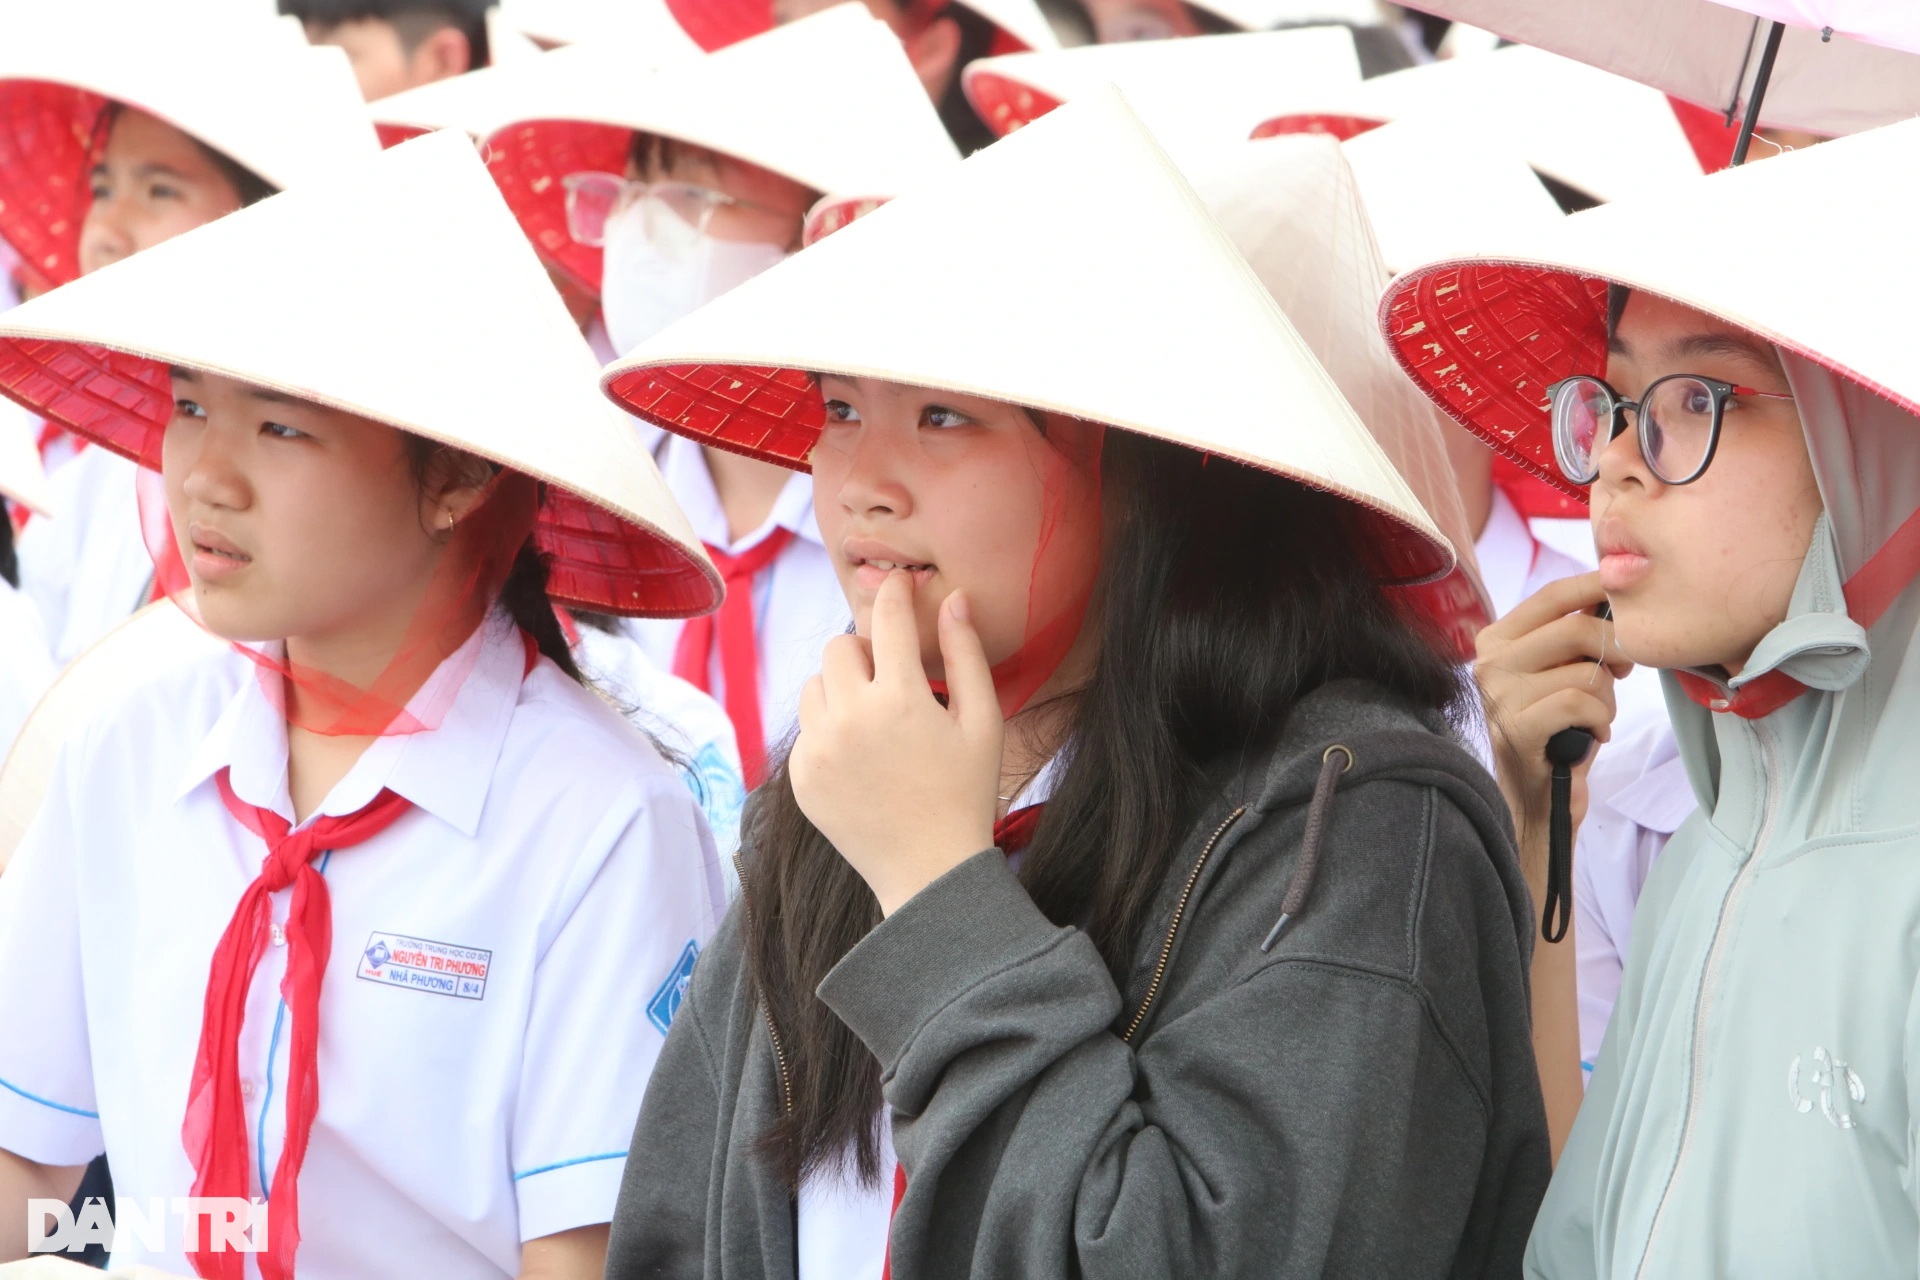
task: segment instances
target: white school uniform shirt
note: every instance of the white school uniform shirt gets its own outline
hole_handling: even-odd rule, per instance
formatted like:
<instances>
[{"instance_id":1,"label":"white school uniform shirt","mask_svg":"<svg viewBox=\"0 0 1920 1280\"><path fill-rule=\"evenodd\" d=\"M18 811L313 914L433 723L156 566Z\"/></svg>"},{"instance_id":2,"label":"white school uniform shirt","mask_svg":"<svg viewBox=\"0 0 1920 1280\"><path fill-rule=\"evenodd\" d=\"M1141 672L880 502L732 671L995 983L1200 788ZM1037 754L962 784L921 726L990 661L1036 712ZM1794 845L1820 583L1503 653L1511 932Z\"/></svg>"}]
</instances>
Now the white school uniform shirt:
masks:
<instances>
[{"instance_id":1,"label":"white school uniform shirt","mask_svg":"<svg viewBox=\"0 0 1920 1280\"><path fill-rule=\"evenodd\" d=\"M798 700L807 680L817 673L825 643L850 629L852 618L815 520L811 477L797 471L787 480L765 525L734 543L729 541L726 517L699 444L674 435L662 442L659 458L664 478L702 542L734 555L751 549L780 527L796 535L773 562L754 578L753 593L763 735L771 755L797 726ZM675 647L684 624L676 620L636 620L631 628L656 665L671 672ZM717 640L710 655L709 690L724 705L724 681Z\"/></svg>"},{"instance_id":2,"label":"white school uniform shirt","mask_svg":"<svg viewBox=\"0 0 1920 1280\"><path fill-rule=\"evenodd\" d=\"M1589 808L1577 840L1574 868L1575 939L1583 1085L1591 1075L1619 990L1637 903L1651 866L1677 828L1697 807L1697 798L1688 779L1669 721L1648 724L1605 745L1589 771Z\"/></svg>"},{"instance_id":3,"label":"white school uniform shirt","mask_svg":"<svg viewBox=\"0 0 1920 1280\"><path fill-rule=\"evenodd\" d=\"M735 733L723 706L697 688L655 664L631 632L629 620L618 619L616 632L581 624L573 649L575 660L594 687L635 725L662 745L702 809L714 838L726 880L729 901L738 891L737 871L733 865L746 793Z\"/></svg>"},{"instance_id":4,"label":"white school uniform shirt","mask_svg":"<svg viewBox=\"0 0 1920 1280\"><path fill-rule=\"evenodd\" d=\"M0 578L0 762L4 760L24 721L54 679L56 669L50 657L39 615L31 600L5 580ZM0 520L8 517L0 511Z\"/></svg>"},{"instance_id":5,"label":"white school uniform shirt","mask_svg":"<svg viewBox=\"0 0 1920 1280\"><path fill-rule=\"evenodd\" d=\"M437 729L376 740L323 802L320 815L352 814L389 787L414 805L380 835L315 862L330 889L333 943L320 998L319 1105L300 1181L302 1280L360 1280L377 1274L496 1280L517 1274L522 1241L610 1219L645 1083L722 902L716 854L688 790L643 738L602 702L542 659L527 676L521 635L497 615L436 672L413 705L424 706L451 679L461 682ZM239 798L290 817L285 726L249 660L228 651L162 674L65 745L45 805L0 883L0 1026L32 1032L0 1036L0 1147L36 1161L70 1166L108 1152L120 1205L188 1194L194 1177L180 1137L211 954L243 890L258 874L266 848L225 810L215 780L224 767ZM269 944L251 989L239 1051L255 1181L279 1159L289 1032L279 993L286 951ZM112 1263L189 1274L176 1217L157 1251L122 1231ZM485 967L455 983L426 971L441 952ZM274 894L275 926L284 922L291 890ZM408 969L394 954L429 959Z\"/></svg>"},{"instance_id":6,"label":"white school uniform shirt","mask_svg":"<svg viewBox=\"0 0 1920 1280\"><path fill-rule=\"evenodd\" d=\"M861 1185L848 1162L832 1173L818 1174L801 1185L797 1200L796 1220L798 1265L797 1280L879 1280L885 1265L892 1214L894 1183L898 1162L892 1141L891 1110L883 1106L880 1129L880 1177L874 1186ZM1057 753L1012 801L1008 815L1046 802L1058 785L1069 759L1066 752ZM1013 854L1008 861L1017 871L1020 855Z\"/></svg>"},{"instance_id":7,"label":"white school uniform shirt","mask_svg":"<svg viewBox=\"0 0 1920 1280\"><path fill-rule=\"evenodd\" d=\"M56 518L30 520L18 543L21 585L39 610L55 662L64 666L133 613L144 601L153 576L153 561L142 538L136 484L139 465L94 444L51 473L48 483Z\"/></svg>"}]
</instances>

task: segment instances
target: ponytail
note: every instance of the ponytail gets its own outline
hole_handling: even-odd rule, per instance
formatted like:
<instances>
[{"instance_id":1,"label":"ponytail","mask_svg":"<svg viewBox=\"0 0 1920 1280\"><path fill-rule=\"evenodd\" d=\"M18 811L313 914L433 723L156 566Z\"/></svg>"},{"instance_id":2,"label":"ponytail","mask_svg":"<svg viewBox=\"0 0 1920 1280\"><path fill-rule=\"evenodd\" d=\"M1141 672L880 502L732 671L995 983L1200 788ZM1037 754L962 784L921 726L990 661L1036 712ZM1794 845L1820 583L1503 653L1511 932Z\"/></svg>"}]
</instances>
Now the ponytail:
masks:
<instances>
[{"instance_id":1,"label":"ponytail","mask_svg":"<svg viewBox=\"0 0 1920 1280\"><path fill-rule=\"evenodd\" d=\"M500 602L518 627L533 637L540 652L577 683L587 683L572 654L571 649L547 591L548 566L530 537L520 549L501 590Z\"/></svg>"}]
</instances>

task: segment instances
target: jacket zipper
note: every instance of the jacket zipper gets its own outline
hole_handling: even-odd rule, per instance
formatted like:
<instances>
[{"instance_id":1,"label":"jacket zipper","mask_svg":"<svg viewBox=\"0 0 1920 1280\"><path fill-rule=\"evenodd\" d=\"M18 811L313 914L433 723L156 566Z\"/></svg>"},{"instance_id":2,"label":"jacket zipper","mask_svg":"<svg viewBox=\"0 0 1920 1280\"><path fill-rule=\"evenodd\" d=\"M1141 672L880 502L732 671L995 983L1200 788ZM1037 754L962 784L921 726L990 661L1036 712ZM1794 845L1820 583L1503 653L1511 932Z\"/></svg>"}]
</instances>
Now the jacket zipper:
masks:
<instances>
[{"instance_id":1,"label":"jacket zipper","mask_svg":"<svg viewBox=\"0 0 1920 1280\"><path fill-rule=\"evenodd\" d=\"M1160 952L1153 976L1141 1003L1121 1039L1130 1045L1156 998L1166 971L1176 936L1183 922L1188 902L1201 873L1223 835L1246 811L1243 805L1235 809L1219 824L1204 846L1186 881Z\"/></svg>"},{"instance_id":2,"label":"jacket zipper","mask_svg":"<svg viewBox=\"0 0 1920 1280\"><path fill-rule=\"evenodd\" d=\"M759 1004L759 1010L768 1032L776 1060L776 1069L782 1092L784 1113L791 1115L793 1108L787 1062L783 1042L770 1012L763 999ZM747 890L747 877L741 853L737 849L732 858L741 886L742 900L750 924L752 915L751 900Z\"/></svg>"},{"instance_id":3,"label":"jacket zipper","mask_svg":"<svg viewBox=\"0 0 1920 1280\"><path fill-rule=\"evenodd\" d=\"M1762 859L1776 819L1778 789L1776 747L1771 731L1755 723L1752 728L1760 744L1766 789L1760 825L1751 854L1729 888L1710 943L1693 1021L1691 1072L1678 1152L1654 1215L1634 1280L1644 1280L1664 1216L1688 1155L1695 1132L1698 1106L1704 1085L1707 1030L1727 936L1740 902Z\"/></svg>"}]
</instances>

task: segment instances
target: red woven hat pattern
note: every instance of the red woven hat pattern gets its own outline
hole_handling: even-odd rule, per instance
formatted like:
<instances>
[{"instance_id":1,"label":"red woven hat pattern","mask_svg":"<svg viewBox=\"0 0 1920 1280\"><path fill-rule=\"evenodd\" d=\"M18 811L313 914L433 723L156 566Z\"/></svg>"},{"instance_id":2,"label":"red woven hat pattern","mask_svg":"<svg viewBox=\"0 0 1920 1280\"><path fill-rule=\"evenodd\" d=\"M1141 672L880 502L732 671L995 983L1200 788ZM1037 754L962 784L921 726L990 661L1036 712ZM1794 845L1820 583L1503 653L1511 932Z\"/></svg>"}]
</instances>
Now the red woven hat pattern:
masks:
<instances>
[{"instance_id":1,"label":"red woven hat pattern","mask_svg":"<svg viewBox=\"0 0 1920 1280\"><path fill-rule=\"evenodd\" d=\"M1249 136L1254 140L1293 134L1315 134L1331 136L1340 141L1346 141L1379 127L1387 122L1379 119L1336 113L1294 113L1273 118L1256 126Z\"/></svg>"},{"instance_id":2,"label":"red woven hat pattern","mask_svg":"<svg viewBox=\"0 0 1920 1280\"><path fill-rule=\"evenodd\" d=\"M79 276L78 251L80 230L90 198L87 178L98 121L107 100L95 94L68 85L23 80L0 83L0 231L42 287L55 287Z\"/></svg>"},{"instance_id":3,"label":"red woven hat pattern","mask_svg":"<svg viewBox=\"0 0 1920 1280\"><path fill-rule=\"evenodd\" d=\"M1027 84L993 72L978 71L965 82L965 90L975 110L997 136L1003 136L1047 114L1061 105L1060 100Z\"/></svg>"},{"instance_id":4,"label":"red woven hat pattern","mask_svg":"<svg viewBox=\"0 0 1920 1280\"><path fill-rule=\"evenodd\" d=\"M726 365L685 365L639 368L617 376L606 385L608 393L630 410L664 427L720 448L801 471L810 471L809 457L826 419L823 397L813 379L800 370Z\"/></svg>"},{"instance_id":5,"label":"red woven hat pattern","mask_svg":"<svg viewBox=\"0 0 1920 1280\"><path fill-rule=\"evenodd\" d=\"M1565 272L1515 264L1469 263L1414 270L1397 279L1382 308L1389 345L1402 367L1452 416L1524 470L1583 503L1586 490L1567 481L1555 464L1547 405L1547 387L1574 373L1603 374L1606 360L1605 310L1606 282Z\"/></svg>"},{"instance_id":6,"label":"red woven hat pattern","mask_svg":"<svg viewBox=\"0 0 1920 1280\"><path fill-rule=\"evenodd\" d=\"M541 120L516 124L487 139L487 164L499 190L542 259L577 289L597 299L601 290L603 249L580 243L569 234L564 177L579 171L596 171L625 174L632 131L623 127L575 121Z\"/></svg>"},{"instance_id":7,"label":"red woven hat pattern","mask_svg":"<svg viewBox=\"0 0 1920 1280\"><path fill-rule=\"evenodd\" d=\"M666 0L666 8L690 37L706 51L711 52L771 29L773 24L770 0Z\"/></svg>"},{"instance_id":8,"label":"red woven hat pattern","mask_svg":"<svg viewBox=\"0 0 1920 1280\"><path fill-rule=\"evenodd\" d=\"M84 344L17 338L0 340L0 391L37 413L150 468L159 469L162 439L174 407L168 365L142 356ZM702 571L669 542L633 527L604 510L556 486L547 486L535 526L536 547L550 558L549 595L562 604L603 612L671 617L705 612L713 605L713 591Z\"/></svg>"}]
</instances>

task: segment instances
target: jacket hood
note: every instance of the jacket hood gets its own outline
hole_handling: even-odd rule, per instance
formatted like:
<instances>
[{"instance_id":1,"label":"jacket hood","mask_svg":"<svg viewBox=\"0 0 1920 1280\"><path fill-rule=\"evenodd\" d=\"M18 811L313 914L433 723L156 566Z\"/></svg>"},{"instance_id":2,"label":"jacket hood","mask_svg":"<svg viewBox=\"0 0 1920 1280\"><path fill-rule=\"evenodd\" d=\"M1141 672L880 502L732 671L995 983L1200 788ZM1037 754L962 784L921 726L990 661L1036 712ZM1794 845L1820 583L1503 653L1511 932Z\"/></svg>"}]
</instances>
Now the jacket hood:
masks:
<instances>
[{"instance_id":1,"label":"jacket hood","mask_svg":"<svg viewBox=\"0 0 1920 1280\"><path fill-rule=\"evenodd\" d=\"M1920 539L1920 419L1857 383L1791 351L1779 353L1797 404L1823 504L1784 619L1763 637L1740 675L1729 681L1705 670L1688 673L1733 695L1755 692L1785 676L1807 691L1753 721L1750 734L1740 717L1695 703L1678 673L1662 673L1677 738L1697 796L1718 821L1743 805L1748 786L1777 786L1775 820L1781 833L1807 837L1920 822L1920 793L1903 783L1915 764L1912 726L1920 715L1920 663L1912 657L1920 616ZM1756 766L1735 770L1735 760Z\"/></svg>"}]
</instances>

